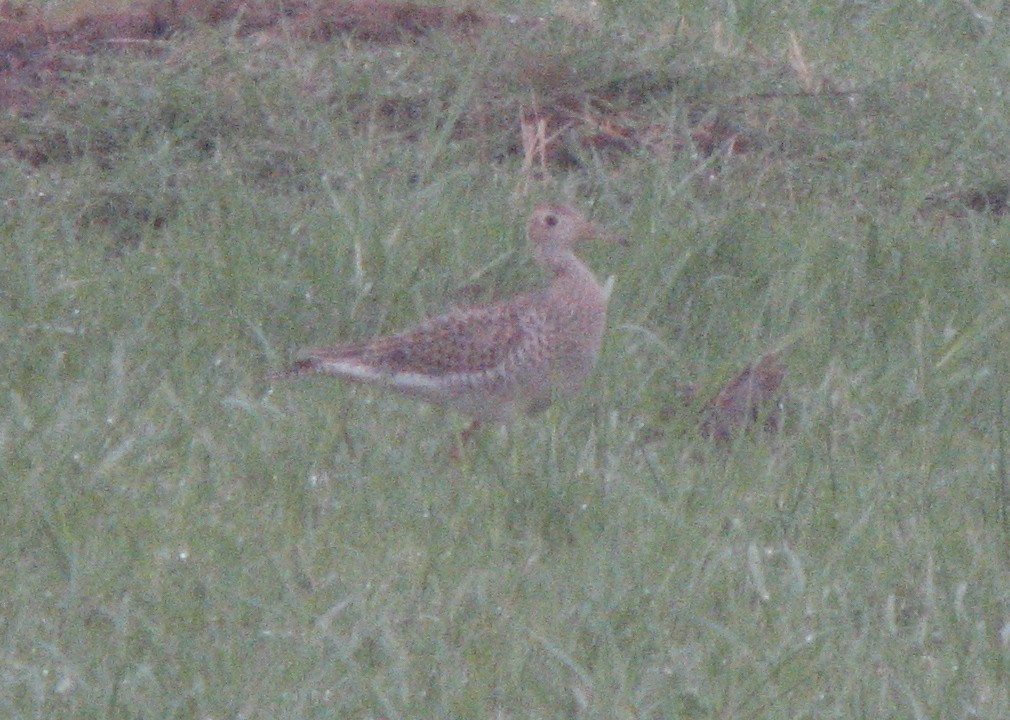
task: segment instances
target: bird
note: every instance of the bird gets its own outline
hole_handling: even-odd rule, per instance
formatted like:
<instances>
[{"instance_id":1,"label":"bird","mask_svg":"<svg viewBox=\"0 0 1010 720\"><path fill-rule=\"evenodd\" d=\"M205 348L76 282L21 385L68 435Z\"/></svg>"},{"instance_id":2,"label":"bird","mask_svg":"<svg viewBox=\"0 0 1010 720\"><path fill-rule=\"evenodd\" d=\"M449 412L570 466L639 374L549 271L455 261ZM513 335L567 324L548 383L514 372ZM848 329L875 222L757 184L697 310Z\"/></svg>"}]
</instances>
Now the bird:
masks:
<instances>
[{"instance_id":1,"label":"bird","mask_svg":"<svg viewBox=\"0 0 1010 720\"><path fill-rule=\"evenodd\" d=\"M552 274L550 283L541 289L489 304L456 308L402 331L361 342L313 349L287 369L267 374L268 381L277 381L313 375L327 375L353 382L376 386L436 405L451 408L474 421L462 436L464 442L484 423L506 424L520 414L534 415L546 409L555 397L577 394L596 364L604 332L611 284L602 285L574 251L586 240L604 240L627 246L627 241L604 230L567 205L540 204L533 211L526 230L535 263Z\"/></svg>"}]
</instances>

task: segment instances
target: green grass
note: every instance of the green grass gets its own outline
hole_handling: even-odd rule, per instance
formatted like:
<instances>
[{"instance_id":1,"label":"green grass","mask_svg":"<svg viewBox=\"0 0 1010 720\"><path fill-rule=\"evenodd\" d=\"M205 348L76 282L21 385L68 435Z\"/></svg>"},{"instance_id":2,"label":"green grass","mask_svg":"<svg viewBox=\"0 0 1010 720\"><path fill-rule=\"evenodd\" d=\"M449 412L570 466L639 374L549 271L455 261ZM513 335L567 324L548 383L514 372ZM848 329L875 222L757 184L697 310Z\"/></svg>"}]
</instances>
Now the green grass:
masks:
<instances>
[{"instance_id":1,"label":"green grass","mask_svg":"<svg viewBox=\"0 0 1010 720\"><path fill-rule=\"evenodd\" d=\"M135 718L997 718L1010 716L1010 480L1007 469L1010 233L998 216L972 211L923 215L930 197L1007 182L1006 18L996 2L974 4L991 26L960 5L856 4L682 3L683 27L666 5L601 3L602 26L532 40L522 52L543 52L573 68L563 87L530 87L507 67L518 45L507 32L473 48L436 36L398 47L283 39L261 46L218 27L174 38L170 58L91 57L31 116L5 115L0 132L9 151L0 161L0 497L0 716ZM615 98L678 138L705 117L726 116L759 139L752 151L734 158L639 150L621 156L580 149L579 164L532 186L532 194L574 202L633 241L628 251L597 247L586 255L599 274L617 276L604 352L586 393L483 438L460 465L447 452L463 422L449 413L323 379L268 387L262 377L304 346L391 331L439 311L475 282L481 298L501 298L536 283L520 234L528 205L512 145L519 106L559 91L593 92L631 77L659 79L642 92ZM778 346L788 367L785 433L749 434L718 448L699 438L690 408L671 413L677 382L694 381L711 394L750 361ZM806 94L787 60L792 31L814 76L853 94Z\"/></svg>"}]
</instances>

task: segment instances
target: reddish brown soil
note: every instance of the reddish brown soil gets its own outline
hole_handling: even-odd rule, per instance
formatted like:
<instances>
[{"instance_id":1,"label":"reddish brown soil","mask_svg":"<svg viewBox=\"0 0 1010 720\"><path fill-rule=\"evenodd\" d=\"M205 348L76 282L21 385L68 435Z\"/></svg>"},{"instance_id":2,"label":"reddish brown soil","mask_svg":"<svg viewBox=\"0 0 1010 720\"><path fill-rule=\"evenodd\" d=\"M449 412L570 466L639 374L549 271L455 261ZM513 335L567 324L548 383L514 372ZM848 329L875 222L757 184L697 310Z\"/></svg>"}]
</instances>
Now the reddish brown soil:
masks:
<instances>
[{"instance_id":1,"label":"reddish brown soil","mask_svg":"<svg viewBox=\"0 0 1010 720\"><path fill-rule=\"evenodd\" d=\"M73 66L73 57L111 51L159 52L165 49L160 42L181 29L236 21L238 34L268 33L283 23L286 34L322 42L340 35L351 35L363 41L382 43L396 42L437 30L467 34L491 22L490 18L470 9L458 10L400 2L331 0L311 3L300 0L285 2L245 0L153 0L127 12L86 14L67 20L54 20L26 6L8 2L0 3L0 109L30 110L33 88L59 82L60 73Z\"/></svg>"},{"instance_id":2,"label":"reddish brown soil","mask_svg":"<svg viewBox=\"0 0 1010 720\"><path fill-rule=\"evenodd\" d=\"M966 217L970 213L987 215L996 219L1002 219L1010 210L1010 186L1003 182L999 182L990 185L952 192L927 198L919 212L919 217L941 225L947 221Z\"/></svg>"}]
</instances>

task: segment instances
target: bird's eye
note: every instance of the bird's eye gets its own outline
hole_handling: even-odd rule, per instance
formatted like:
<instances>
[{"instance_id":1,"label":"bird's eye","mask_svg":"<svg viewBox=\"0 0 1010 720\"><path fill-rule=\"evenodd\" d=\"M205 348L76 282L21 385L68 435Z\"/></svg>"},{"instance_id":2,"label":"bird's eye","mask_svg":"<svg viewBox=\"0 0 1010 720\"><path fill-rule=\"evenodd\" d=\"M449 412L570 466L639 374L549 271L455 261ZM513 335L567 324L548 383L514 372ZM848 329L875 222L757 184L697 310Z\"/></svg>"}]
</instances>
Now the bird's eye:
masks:
<instances>
[{"instance_id":1,"label":"bird's eye","mask_svg":"<svg viewBox=\"0 0 1010 720\"><path fill-rule=\"evenodd\" d=\"M547 215L544 221L547 226L552 227L556 226L558 222L557 216L553 215Z\"/></svg>"}]
</instances>

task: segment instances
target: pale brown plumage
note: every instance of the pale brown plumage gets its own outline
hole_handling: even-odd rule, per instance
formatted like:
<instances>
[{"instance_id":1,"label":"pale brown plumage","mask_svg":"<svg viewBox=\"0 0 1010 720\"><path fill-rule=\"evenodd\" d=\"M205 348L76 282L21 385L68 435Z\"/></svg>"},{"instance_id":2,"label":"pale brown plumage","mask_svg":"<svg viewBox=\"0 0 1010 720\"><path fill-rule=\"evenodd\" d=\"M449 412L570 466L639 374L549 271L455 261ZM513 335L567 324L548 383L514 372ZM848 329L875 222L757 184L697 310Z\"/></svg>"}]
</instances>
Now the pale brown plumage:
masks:
<instances>
[{"instance_id":1,"label":"pale brown plumage","mask_svg":"<svg viewBox=\"0 0 1010 720\"><path fill-rule=\"evenodd\" d=\"M395 334L365 342L311 350L290 369L267 376L272 380L324 373L347 380L375 385L457 410L479 422L506 422L519 411L533 414L546 408L555 394L568 395L578 390L596 362L605 325L608 293L572 251L582 241L595 238L613 239L568 206L541 205L534 210L527 229L536 262L554 275L549 287L502 302L458 309Z\"/></svg>"}]
</instances>

